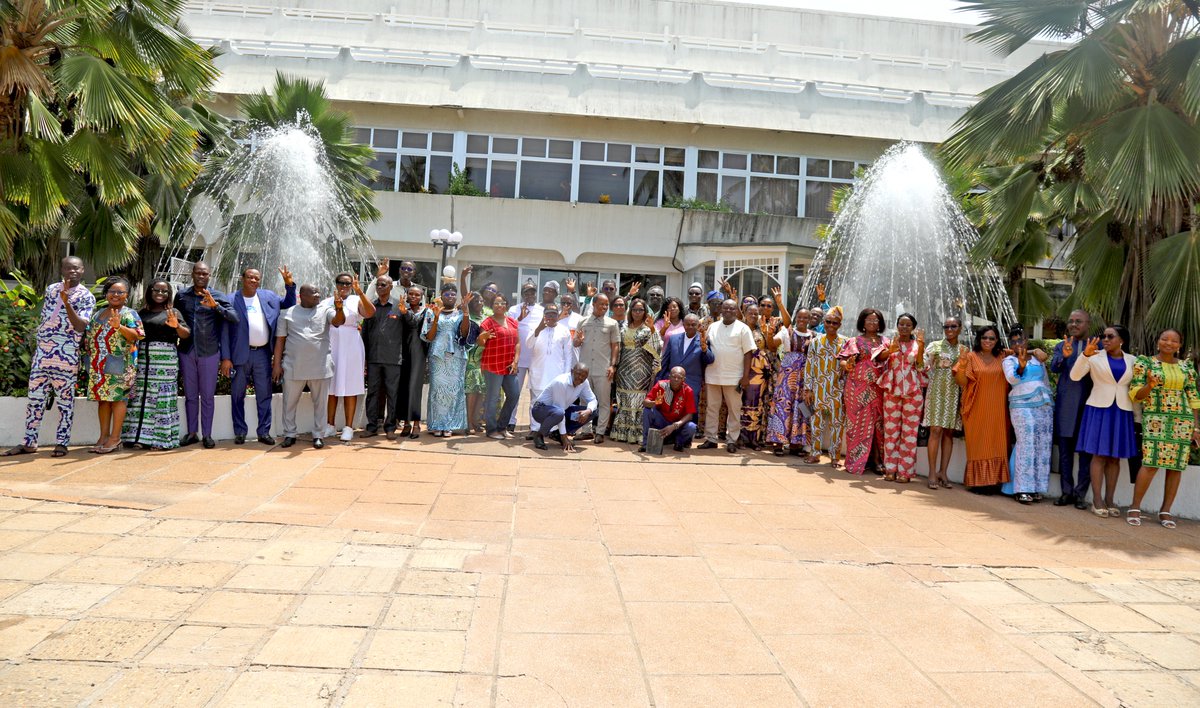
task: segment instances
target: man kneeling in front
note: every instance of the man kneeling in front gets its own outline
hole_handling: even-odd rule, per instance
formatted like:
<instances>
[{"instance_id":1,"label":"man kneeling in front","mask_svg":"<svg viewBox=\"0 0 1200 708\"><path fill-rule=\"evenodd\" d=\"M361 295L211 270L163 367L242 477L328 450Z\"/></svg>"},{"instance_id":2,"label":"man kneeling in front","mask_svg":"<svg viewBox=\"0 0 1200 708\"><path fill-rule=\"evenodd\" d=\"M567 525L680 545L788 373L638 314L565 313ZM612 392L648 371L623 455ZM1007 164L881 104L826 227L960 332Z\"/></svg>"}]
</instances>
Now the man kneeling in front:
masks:
<instances>
[{"instance_id":1,"label":"man kneeling in front","mask_svg":"<svg viewBox=\"0 0 1200 708\"><path fill-rule=\"evenodd\" d=\"M643 440L638 452L645 452L649 431L654 428L661 434L664 445L673 438L675 452L689 448L696 434L697 427L693 420L696 414L695 394L691 387L687 385L685 368L676 366L670 370L668 379L658 381L650 390L642 405L647 409L643 413Z\"/></svg>"},{"instance_id":2,"label":"man kneeling in front","mask_svg":"<svg viewBox=\"0 0 1200 708\"><path fill-rule=\"evenodd\" d=\"M597 401L588 382L589 369L584 363L576 363L569 373L559 375L551 381L532 404L531 417L539 426L533 437L536 449L545 450L546 446L543 434L548 432L553 437L558 437L563 450L569 452L574 450L573 434L591 419L597 408ZM579 399L584 405L575 404Z\"/></svg>"}]
</instances>

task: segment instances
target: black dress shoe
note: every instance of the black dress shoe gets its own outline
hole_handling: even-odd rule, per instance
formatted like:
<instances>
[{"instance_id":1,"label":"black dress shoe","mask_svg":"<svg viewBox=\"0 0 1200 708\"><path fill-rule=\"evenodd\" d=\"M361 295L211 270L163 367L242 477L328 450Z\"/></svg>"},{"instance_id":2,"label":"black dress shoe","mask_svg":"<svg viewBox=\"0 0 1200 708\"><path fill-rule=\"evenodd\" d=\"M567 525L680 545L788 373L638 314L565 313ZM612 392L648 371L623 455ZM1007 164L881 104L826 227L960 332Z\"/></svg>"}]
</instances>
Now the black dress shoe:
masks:
<instances>
[{"instance_id":1,"label":"black dress shoe","mask_svg":"<svg viewBox=\"0 0 1200 708\"><path fill-rule=\"evenodd\" d=\"M515 424L511 424L506 427L506 428L509 433L511 433L515 432Z\"/></svg>"},{"instance_id":2,"label":"black dress shoe","mask_svg":"<svg viewBox=\"0 0 1200 708\"><path fill-rule=\"evenodd\" d=\"M239 445L244 444L245 440L245 435L238 434L240 435L235 435L234 444Z\"/></svg>"},{"instance_id":3,"label":"black dress shoe","mask_svg":"<svg viewBox=\"0 0 1200 708\"><path fill-rule=\"evenodd\" d=\"M736 453L738 450L738 445L734 443L727 443L726 448L727 452L732 453Z\"/></svg>"},{"instance_id":4,"label":"black dress shoe","mask_svg":"<svg viewBox=\"0 0 1200 708\"><path fill-rule=\"evenodd\" d=\"M637 448L637 452L642 453L646 452L646 450L645 446L640 446Z\"/></svg>"},{"instance_id":5,"label":"black dress shoe","mask_svg":"<svg viewBox=\"0 0 1200 708\"><path fill-rule=\"evenodd\" d=\"M673 445L675 452L681 452L687 448L683 445L677 443ZM690 444L689 446L686 447L690 447Z\"/></svg>"},{"instance_id":6,"label":"black dress shoe","mask_svg":"<svg viewBox=\"0 0 1200 708\"><path fill-rule=\"evenodd\" d=\"M282 448L288 448L292 446L296 443L296 438L292 437L284 437L283 441L281 445Z\"/></svg>"},{"instance_id":7,"label":"black dress shoe","mask_svg":"<svg viewBox=\"0 0 1200 708\"><path fill-rule=\"evenodd\" d=\"M1064 494L1054 501L1054 506L1065 506L1073 504L1076 500L1074 496L1068 494Z\"/></svg>"},{"instance_id":8,"label":"black dress shoe","mask_svg":"<svg viewBox=\"0 0 1200 708\"><path fill-rule=\"evenodd\" d=\"M316 449L322 449L325 445L321 438L314 438L312 445Z\"/></svg>"},{"instance_id":9,"label":"black dress shoe","mask_svg":"<svg viewBox=\"0 0 1200 708\"><path fill-rule=\"evenodd\" d=\"M193 433L187 435L181 440L180 447L184 447L195 444L199 444L200 440L197 434Z\"/></svg>"},{"instance_id":10,"label":"black dress shoe","mask_svg":"<svg viewBox=\"0 0 1200 708\"><path fill-rule=\"evenodd\" d=\"M378 435L378 431L373 429L367 428L360 434L360 438L369 438L374 437Z\"/></svg>"},{"instance_id":11,"label":"black dress shoe","mask_svg":"<svg viewBox=\"0 0 1200 708\"><path fill-rule=\"evenodd\" d=\"M709 440L707 440L698 446L698 449L704 450L717 448L719 444Z\"/></svg>"},{"instance_id":12,"label":"black dress shoe","mask_svg":"<svg viewBox=\"0 0 1200 708\"><path fill-rule=\"evenodd\" d=\"M259 443L270 446L274 446L276 442L275 438L269 435L259 435L257 439Z\"/></svg>"},{"instance_id":13,"label":"black dress shoe","mask_svg":"<svg viewBox=\"0 0 1200 708\"><path fill-rule=\"evenodd\" d=\"M534 434L534 445L536 449L542 450L546 450L547 446L543 437L541 434Z\"/></svg>"},{"instance_id":14,"label":"black dress shoe","mask_svg":"<svg viewBox=\"0 0 1200 708\"><path fill-rule=\"evenodd\" d=\"M1077 500L1074 505L1075 508L1079 510L1089 510L1089 505L1086 501L1082 500Z\"/></svg>"},{"instance_id":15,"label":"black dress shoe","mask_svg":"<svg viewBox=\"0 0 1200 708\"><path fill-rule=\"evenodd\" d=\"M213 449L216 445L215 441L209 436L205 436L203 439L203 447L206 449Z\"/></svg>"}]
</instances>

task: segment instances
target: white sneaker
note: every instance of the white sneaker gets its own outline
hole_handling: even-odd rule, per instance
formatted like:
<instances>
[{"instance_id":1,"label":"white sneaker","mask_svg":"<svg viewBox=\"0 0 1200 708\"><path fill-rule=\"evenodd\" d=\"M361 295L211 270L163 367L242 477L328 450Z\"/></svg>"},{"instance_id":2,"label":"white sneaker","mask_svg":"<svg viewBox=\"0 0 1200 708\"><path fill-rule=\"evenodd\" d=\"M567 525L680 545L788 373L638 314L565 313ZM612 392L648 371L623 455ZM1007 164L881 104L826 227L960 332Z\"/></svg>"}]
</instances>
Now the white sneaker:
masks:
<instances>
[{"instance_id":1,"label":"white sneaker","mask_svg":"<svg viewBox=\"0 0 1200 708\"><path fill-rule=\"evenodd\" d=\"M347 426L342 429L341 433L340 438L343 442L350 442L353 438L353 429L349 426Z\"/></svg>"},{"instance_id":2,"label":"white sneaker","mask_svg":"<svg viewBox=\"0 0 1200 708\"><path fill-rule=\"evenodd\" d=\"M325 427L323 437L330 437L336 435L338 431L333 425L327 424Z\"/></svg>"}]
</instances>

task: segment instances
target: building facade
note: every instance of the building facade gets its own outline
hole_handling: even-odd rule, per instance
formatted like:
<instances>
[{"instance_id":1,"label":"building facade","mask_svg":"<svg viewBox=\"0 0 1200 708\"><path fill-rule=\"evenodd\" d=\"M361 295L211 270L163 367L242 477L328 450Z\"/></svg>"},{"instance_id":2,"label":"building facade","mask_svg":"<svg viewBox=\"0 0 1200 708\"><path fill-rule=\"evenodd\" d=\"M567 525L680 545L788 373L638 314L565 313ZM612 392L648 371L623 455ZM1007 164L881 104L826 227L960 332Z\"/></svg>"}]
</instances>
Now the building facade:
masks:
<instances>
[{"instance_id":1,"label":"building facade","mask_svg":"<svg viewBox=\"0 0 1200 708\"><path fill-rule=\"evenodd\" d=\"M475 264L476 283L494 279L511 294L525 281L618 279L623 291L635 280L679 294L694 280L711 289L717 278L728 278L742 293L793 292L817 248L816 231L829 217L830 196L897 140L938 143L982 90L1014 74L1054 44L1033 44L1006 58L968 40L970 26L706 1L659 0L395 1L259 0L255 3L191 2L184 22L200 43L222 47L216 108L234 117L238 97L270 87L276 72L322 80L335 105L353 114L360 141L376 150L376 203L384 216L369 228L378 256L417 261L423 282L434 283L441 249L429 242L430 229L460 231L465 238L450 262ZM485 197L448 195L452 170L460 168ZM724 205L730 212L677 207Z\"/></svg>"}]
</instances>

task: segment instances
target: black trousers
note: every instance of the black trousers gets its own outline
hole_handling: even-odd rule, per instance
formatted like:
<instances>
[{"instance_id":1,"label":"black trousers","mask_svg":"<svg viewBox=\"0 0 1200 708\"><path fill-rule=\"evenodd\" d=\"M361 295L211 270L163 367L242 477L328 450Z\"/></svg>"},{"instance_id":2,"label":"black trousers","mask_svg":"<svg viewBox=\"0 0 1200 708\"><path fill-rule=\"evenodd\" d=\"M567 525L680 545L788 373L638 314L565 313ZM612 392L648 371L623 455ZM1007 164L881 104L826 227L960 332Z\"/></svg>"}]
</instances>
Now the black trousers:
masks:
<instances>
[{"instance_id":1,"label":"black trousers","mask_svg":"<svg viewBox=\"0 0 1200 708\"><path fill-rule=\"evenodd\" d=\"M382 428L385 433L394 431L397 427L397 417L399 413L401 394L402 370L401 365L377 364L367 364L366 431L377 432Z\"/></svg>"}]
</instances>

